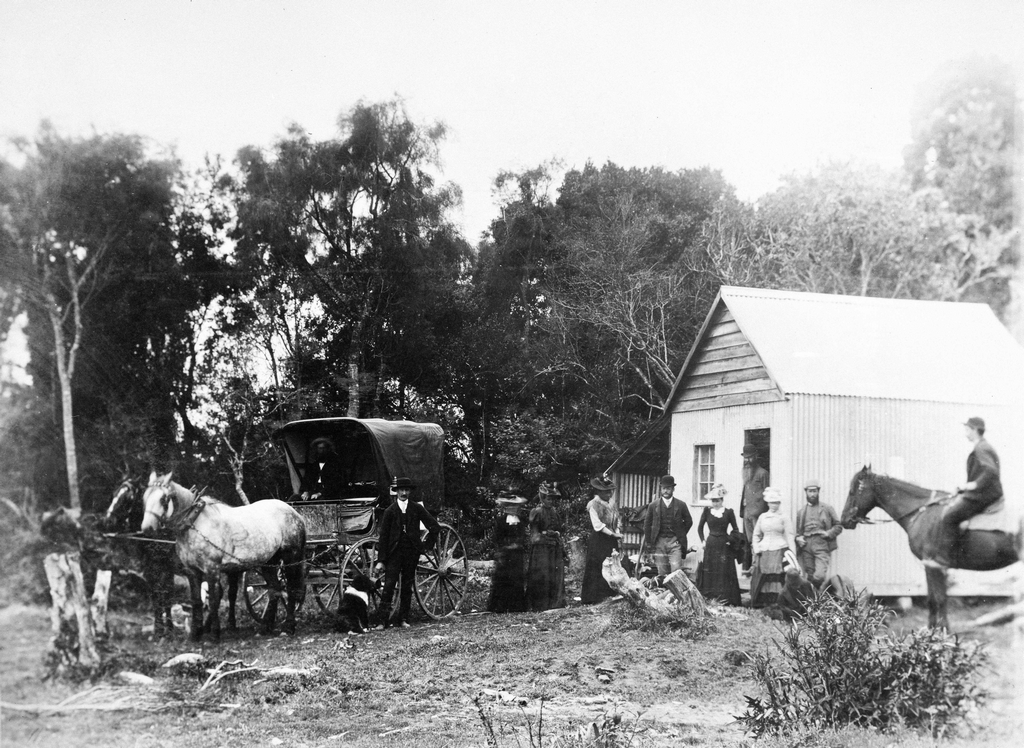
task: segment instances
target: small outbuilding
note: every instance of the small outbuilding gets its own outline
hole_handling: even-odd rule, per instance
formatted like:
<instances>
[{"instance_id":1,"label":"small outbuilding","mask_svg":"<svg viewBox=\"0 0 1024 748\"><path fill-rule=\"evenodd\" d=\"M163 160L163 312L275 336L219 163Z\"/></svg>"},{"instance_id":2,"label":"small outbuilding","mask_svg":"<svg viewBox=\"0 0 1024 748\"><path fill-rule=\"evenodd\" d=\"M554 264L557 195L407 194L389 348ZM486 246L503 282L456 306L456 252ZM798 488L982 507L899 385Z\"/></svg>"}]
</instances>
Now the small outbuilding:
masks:
<instances>
[{"instance_id":1,"label":"small outbuilding","mask_svg":"<svg viewBox=\"0 0 1024 748\"><path fill-rule=\"evenodd\" d=\"M970 416L982 416L988 424L986 437L1000 455L1008 510L1019 515L1024 492L1024 352L987 305L786 292L723 286L676 380L665 410L669 434L668 471L677 478L677 496L695 505L714 483L722 482L728 490L726 505L738 510L742 486L742 450L747 444L757 447L760 462L785 498L783 508L793 519L804 502L802 486L811 477L821 481L823 501L841 513L854 473L867 463L877 472L947 491L965 480L968 449L962 424ZM925 591L924 567L910 553L904 532L880 510L872 512L878 523L842 533L832 569L881 596L922 595ZM1020 574L1020 563L1003 572L953 572L950 592L962 595L1007 594L1009 581ZM616 467L627 468L633 456L626 456Z\"/></svg>"}]
</instances>

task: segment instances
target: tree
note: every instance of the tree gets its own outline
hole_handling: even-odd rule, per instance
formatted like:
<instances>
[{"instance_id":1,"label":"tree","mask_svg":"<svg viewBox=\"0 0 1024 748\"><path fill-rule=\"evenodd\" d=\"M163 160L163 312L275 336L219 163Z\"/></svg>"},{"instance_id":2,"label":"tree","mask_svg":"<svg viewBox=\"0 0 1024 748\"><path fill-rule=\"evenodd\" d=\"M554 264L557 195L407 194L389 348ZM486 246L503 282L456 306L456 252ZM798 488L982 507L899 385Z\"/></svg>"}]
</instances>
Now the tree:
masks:
<instances>
[{"instance_id":1,"label":"tree","mask_svg":"<svg viewBox=\"0 0 1024 748\"><path fill-rule=\"evenodd\" d=\"M142 140L132 136L96 136L80 140L62 138L45 123L34 143L22 143L25 163L21 169L6 168L9 228L2 236L2 264L11 270L10 281L24 304L45 317L50 330L52 359L58 377L70 507L80 509L78 454L76 449L73 386L86 333L87 309L105 289L116 266L118 248L126 246L143 246L166 235L174 164L147 158Z\"/></svg>"},{"instance_id":2,"label":"tree","mask_svg":"<svg viewBox=\"0 0 1024 748\"><path fill-rule=\"evenodd\" d=\"M294 375L328 393L329 401L342 401L350 417L385 411L389 377L416 376L405 364L418 358L402 341L436 329L431 315L444 315L449 298L465 266L467 249L448 224L445 213L460 197L451 186L437 187L432 172L446 128L440 124L422 126L412 123L399 99L379 104L359 104L339 118L340 138L315 143L296 125L267 153L247 147L238 154L242 175L238 203L237 250L241 264L258 275L256 298L269 298L286 281L292 296L323 311L301 335L310 345L293 358ZM399 398L403 390L401 385L392 388Z\"/></svg>"},{"instance_id":3,"label":"tree","mask_svg":"<svg viewBox=\"0 0 1024 748\"><path fill-rule=\"evenodd\" d=\"M999 241L982 235L971 226L976 217L953 213L940 191L934 188L912 191L904 175L874 167L861 167L834 162L804 175L788 175L777 190L761 199L756 208L722 209L703 228L702 245L721 283L838 294L961 301L979 286L1003 277L1006 270L1000 258L1006 246Z\"/></svg>"},{"instance_id":4,"label":"tree","mask_svg":"<svg viewBox=\"0 0 1024 748\"><path fill-rule=\"evenodd\" d=\"M1016 264L1019 238L1013 224L1013 181L1020 145L1015 142L1015 120L1018 115L1017 78L1011 65L994 58L976 56L944 64L918 91L912 112L912 142L904 151L905 167L914 190L934 193L928 200L945 203L948 211L957 216L949 228L958 235L950 240L956 249L949 257L959 264L964 283L959 298L989 302L997 313L1004 314L1010 301L1010 281Z\"/></svg>"}]
</instances>

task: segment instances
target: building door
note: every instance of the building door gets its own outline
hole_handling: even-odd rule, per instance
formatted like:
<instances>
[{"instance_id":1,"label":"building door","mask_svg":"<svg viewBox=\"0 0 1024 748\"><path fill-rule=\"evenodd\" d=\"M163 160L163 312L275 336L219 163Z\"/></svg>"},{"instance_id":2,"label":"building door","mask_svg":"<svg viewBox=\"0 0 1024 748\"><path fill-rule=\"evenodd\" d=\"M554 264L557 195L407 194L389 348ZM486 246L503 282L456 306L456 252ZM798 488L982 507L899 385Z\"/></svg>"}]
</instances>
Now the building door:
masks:
<instances>
[{"instance_id":1,"label":"building door","mask_svg":"<svg viewBox=\"0 0 1024 748\"><path fill-rule=\"evenodd\" d=\"M766 428L760 429L752 429L744 431L744 446L753 445L757 450L757 456L758 464L766 470L771 471L770 455L771 451L770 429Z\"/></svg>"}]
</instances>

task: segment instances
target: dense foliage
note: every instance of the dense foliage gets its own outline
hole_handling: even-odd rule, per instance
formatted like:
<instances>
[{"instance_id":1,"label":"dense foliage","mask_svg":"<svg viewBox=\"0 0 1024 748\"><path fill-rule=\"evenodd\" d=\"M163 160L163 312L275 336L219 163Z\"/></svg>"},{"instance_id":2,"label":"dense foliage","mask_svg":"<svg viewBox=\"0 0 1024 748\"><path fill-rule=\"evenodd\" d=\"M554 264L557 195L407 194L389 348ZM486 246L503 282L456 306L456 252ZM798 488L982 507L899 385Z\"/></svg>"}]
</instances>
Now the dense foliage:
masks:
<instances>
[{"instance_id":1,"label":"dense foliage","mask_svg":"<svg viewBox=\"0 0 1024 748\"><path fill-rule=\"evenodd\" d=\"M229 499L252 500L286 494L290 487L272 436L275 428L293 418L343 415L437 421L447 432L446 476L449 504L474 527L485 528L489 495L501 487L531 496L542 479L560 481L573 508L591 474L603 470L664 408L676 376L721 284L910 298L990 300L998 313L1007 308L1007 280L1016 269L1016 245L1010 225L1013 81L1004 65L976 60L953 74L943 70L922 90L904 171L828 163L809 174L791 175L754 205L743 203L719 171L587 164L564 172L556 162L495 176L497 211L486 236L472 248L453 226L460 189L439 179L446 129L442 123L414 123L400 100L358 104L339 115L337 136L317 141L297 124L269 146L246 145L229 168L214 161L193 175L145 139L129 135L62 136L45 124L33 140L20 142L21 160L0 162L0 334L24 313L31 354L32 387L3 384L0 418L0 489L34 493L41 507L75 502L75 484L85 510L101 508L121 475L168 469Z\"/></svg>"},{"instance_id":2,"label":"dense foliage","mask_svg":"<svg viewBox=\"0 0 1024 748\"><path fill-rule=\"evenodd\" d=\"M847 726L887 729L905 726L940 736L956 729L961 720L984 701L986 695L977 683L987 656L979 643L963 641L939 629L921 629L900 637L882 630L892 612L855 594L839 600L823 594L809 604L805 615L790 626L778 646L778 659L766 653L755 656L754 677L765 696L748 698L748 709L736 718L754 735L783 734L799 729L834 730Z\"/></svg>"}]
</instances>

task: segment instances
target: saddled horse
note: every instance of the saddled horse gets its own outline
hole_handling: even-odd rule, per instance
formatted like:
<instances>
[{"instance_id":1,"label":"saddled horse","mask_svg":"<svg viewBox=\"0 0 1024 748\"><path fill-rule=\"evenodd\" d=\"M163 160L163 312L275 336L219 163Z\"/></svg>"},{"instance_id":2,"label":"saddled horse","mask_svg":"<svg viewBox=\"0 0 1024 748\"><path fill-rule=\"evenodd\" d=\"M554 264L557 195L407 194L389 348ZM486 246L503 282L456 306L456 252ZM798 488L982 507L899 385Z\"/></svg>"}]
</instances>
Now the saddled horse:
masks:
<instances>
[{"instance_id":1,"label":"saddled horse","mask_svg":"<svg viewBox=\"0 0 1024 748\"><path fill-rule=\"evenodd\" d=\"M159 637L172 633L171 604L175 573L185 573L177 556L173 535L168 532L159 533L156 539L131 537L141 527L144 515L141 487L136 480L126 477L115 490L110 504L99 525L104 532L118 534L111 540L133 568L138 568L150 591L154 617L154 636ZM228 584L228 629L233 630L237 629L236 618L237 590L241 575L238 571L225 574ZM209 631L210 619L204 623L203 629ZM204 580L198 579L200 586Z\"/></svg>"},{"instance_id":2,"label":"saddled horse","mask_svg":"<svg viewBox=\"0 0 1024 748\"><path fill-rule=\"evenodd\" d=\"M888 513L907 533L911 552L921 560L933 558L941 538L940 523L944 508L952 497L950 493L927 489L905 481L872 472L868 465L853 475L841 522L848 529L854 529L858 524L871 522L866 515L876 506ZM988 571L1006 567L1020 559L1022 533L972 529L962 533L952 558L951 568L980 571ZM947 570L943 567L925 564L930 626L948 628L947 605Z\"/></svg>"},{"instance_id":3,"label":"saddled horse","mask_svg":"<svg viewBox=\"0 0 1024 748\"><path fill-rule=\"evenodd\" d=\"M165 526L174 534L178 556L191 582L193 638L202 638L202 608L197 579L206 578L209 587L210 633L216 640L220 637L219 606L221 594L220 573L259 569L272 593L263 618L264 630L269 633L274 625L278 600L284 593L278 571L283 573L287 590L285 632L291 634L295 629L295 610L305 595L305 557L306 529L302 517L286 503L278 500L266 500L234 508L210 496L202 496L174 482L170 473L160 476L153 471L143 497L145 515L141 525L143 532L154 532Z\"/></svg>"}]
</instances>

